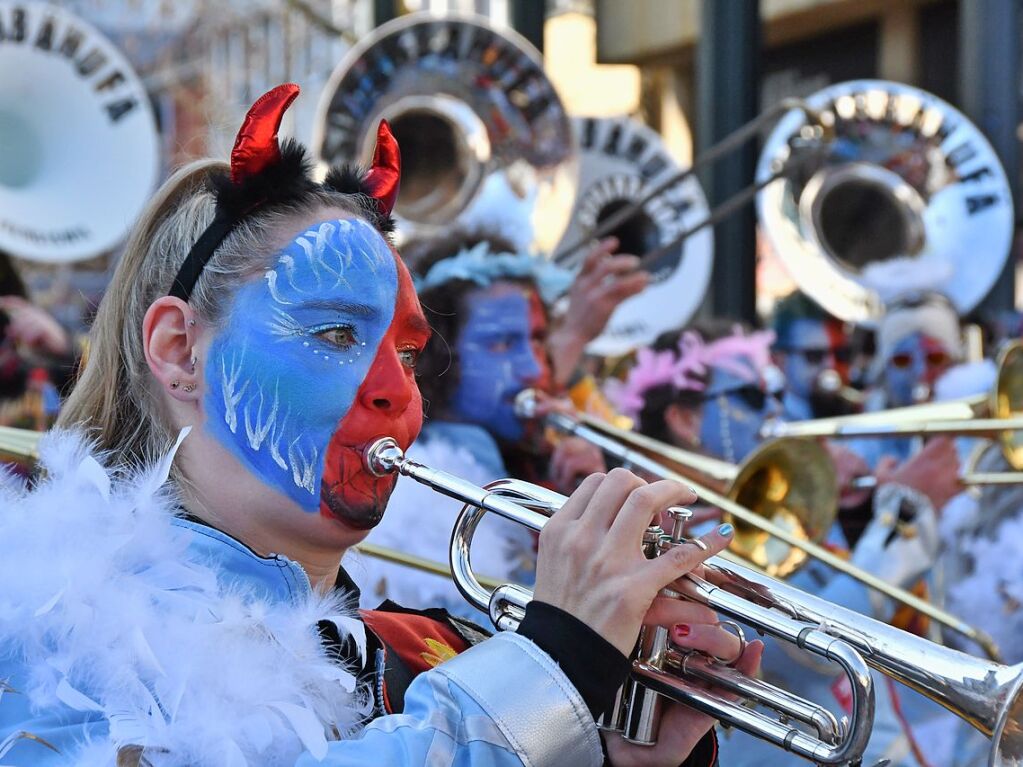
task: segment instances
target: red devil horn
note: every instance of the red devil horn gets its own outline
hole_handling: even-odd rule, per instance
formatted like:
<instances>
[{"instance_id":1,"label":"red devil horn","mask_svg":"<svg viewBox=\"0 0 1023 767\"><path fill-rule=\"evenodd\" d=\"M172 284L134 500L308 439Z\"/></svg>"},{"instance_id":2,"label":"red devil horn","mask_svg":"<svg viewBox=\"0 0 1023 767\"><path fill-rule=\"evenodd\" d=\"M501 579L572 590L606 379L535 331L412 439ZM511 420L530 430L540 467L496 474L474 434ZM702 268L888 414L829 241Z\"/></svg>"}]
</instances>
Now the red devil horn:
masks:
<instances>
[{"instance_id":1,"label":"red devil horn","mask_svg":"<svg viewBox=\"0 0 1023 767\"><path fill-rule=\"evenodd\" d=\"M284 114L300 92L299 85L287 83L278 86L261 96L250 108L237 135L231 155L231 181L237 184L254 175L259 173L269 165L280 160L278 132Z\"/></svg>"},{"instance_id":2,"label":"red devil horn","mask_svg":"<svg viewBox=\"0 0 1023 767\"><path fill-rule=\"evenodd\" d=\"M400 153L398 145L386 120L381 120L378 128L376 145L372 164L364 183L368 193L378 202L382 215L389 216L393 209L398 195L400 180Z\"/></svg>"}]
</instances>

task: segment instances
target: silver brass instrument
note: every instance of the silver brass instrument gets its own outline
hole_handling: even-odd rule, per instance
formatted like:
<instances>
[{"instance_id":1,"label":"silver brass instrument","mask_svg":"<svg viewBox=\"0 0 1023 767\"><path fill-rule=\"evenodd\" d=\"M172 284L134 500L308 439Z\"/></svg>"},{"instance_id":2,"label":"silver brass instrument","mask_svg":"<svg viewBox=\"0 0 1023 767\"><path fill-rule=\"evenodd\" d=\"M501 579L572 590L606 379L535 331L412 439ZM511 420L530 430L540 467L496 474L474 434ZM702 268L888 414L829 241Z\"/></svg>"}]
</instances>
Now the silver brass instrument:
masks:
<instances>
[{"instance_id":1,"label":"silver brass instrument","mask_svg":"<svg viewBox=\"0 0 1023 767\"><path fill-rule=\"evenodd\" d=\"M948 296L961 316L971 311L989 291L1009 254L1013 228L1013 204L1006 175L994 151L979 129L951 105L920 89L894 82L862 80L834 84L804 99L809 110L792 111L782 119L767 138L758 163L757 183L768 182L758 196L758 218L769 242L801 289L837 318L858 323L874 321L885 310L870 269L896 259L914 259L922 270L939 265L949 273L933 288ZM827 132L827 141L806 140L823 125Z\"/></svg>"},{"instance_id":2,"label":"silver brass instrument","mask_svg":"<svg viewBox=\"0 0 1023 767\"><path fill-rule=\"evenodd\" d=\"M821 451L816 445L790 440L775 440L764 445L738 469L727 462L691 454L640 435L629 433L585 415L572 416L552 411L543 418L549 427L585 440L621 462L625 466L655 477L672 479L690 484L705 502L719 509L736 523L736 533L733 553L777 574L789 574L808 556L884 595L923 614L976 643L991 659L999 659L998 647L987 634L913 594L888 583L827 550L814 541L814 530L822 523L820 512L808 490L790 493L798 475L792 460L804 460L811 485L827 481L823 474L813 472L813 455ZM528 389L516 403L520 416L529 417L530 402ZM711 486L730 479L730 487L722 493ZM782 557L766 556L773 548L783 548ZM825 497L833 496L837 491L832 473L832 487ZM800 445L803 450L786 447L784 443Z\"/></svg>"},{"instance_id":3,"label":"silver brass instrument","mask_svg":"<svg viewBox=\"0 0 1023 767\"><path fill-rule=\"evenodd\" d=\"M159 136L146 88L123 53L92 25L56 4L0 1L0 97L0 250L23 259L46 264L63 264L99 256L117 247L147 202L159 174ZM118 179L116 184L103 184L103 194L96 194L97 179Z\"/></svg>"},{"instance_id":4,"label":"silver brass instrument","mask_svg":"<svg viewBox=\"0 0 1023 767\"><path fill-rule=\"evenodd\" d=\"M1013 205L1006 175L989 143L972 123L952 106L923 90L894 82L863 80L835 84L802 100L786 98L697 157L690 168L665 178L630 206L624 206L585 235L559 246L558 258L567 258L593 238L614 230L675 185L774 126L764 143L754 182L643 257L651 262L663 258L666 252L756 199L760 224L770 244L801 289L833 315L848 322L869 323L878 319L885 306L868 277L872 266L903 258L950 266L947 278L931 288L946 294L961 315L976 306L995 282L1009 253L1013 227Z\"/></svg>"},{"instance_id":5,"label":"silver brass instrument","mask_svg":"<svg viewBox=\"0 0 1023 767\"><path fill-rule=\"evenodd\" d=\"M575 189L576 155L570 119L545 72L539 52L522 37L510 30L495 30L482 17L438 17L426 12L402 16L381 26L354 45L334 71L322 95L315 123L313 149L324 163L353 158L369 161L379 120L387 119L403 151L402 183L395 210L399 235L404 239L442 234L456 222L469 228L480 221L509 220L517 232L501 232L510 236L529 230L533 246L548 252L559 240L567 224Z\"/></svg>"},{"instance_id":6,"label":"silver brass instrument","mask_svg":"<svg viewBox=\"0 0 1023 767\"><path fill-rule=\"evenodd\" d=\"M661 182L678 176L681 170L658 133L633 118L622 117L577 117L572 120L579 151L579 185L569 224L561 243L590 242L589 235L618 211L633 204ZM703 302L712 273L713 231L708 228L665 249L659 257L643 262L651 282L645 290L622 303L613 313L603 332L586 347L590 355L618 357L637 347L651 344L661 333L686 325ZM618 238L621 252L643 256L675 241L680 232L709 216L709 206L697 178L688 175L665 187L660 195L635 209L631 217L603 233ZM559 245L552 258L565 267L577 267L585 252L581 249L568 250Z\"/></svg>"},{"instance_id":7,"label":"silver brass instrument","mask_svg":"<svg viewBox=\"0 0 1023 767\"><path fill-rule=\"evenodd\" d=\"M743 675L715 661L673 648L658 631L642 637L623 699L624 708L609 719L608 726L624 725L624 735L638 742L653 742L657 734L656 698L661 697L677 701L819 764L850 764L862 756L873 719L873 688L867 665L934 699L993 740L988 765L1000 767L1023 766L1023 665L1007 666L979 659L951 650L819 599L749 569L714 557L705 564L706 579L689 574L675 582L665 593L698 602L769 635L841 665L853 687L852 717L839 723L825 708ZM400 474L466 504L453 530L450 552L455 584L471 603L488 612L499 630L515 629L532 594L523 588L503 586L489 593L473 575L470 550L473 534L483 515L490 511L538 532L566 499L560 495L517 480L501 480L482 488L406 458L394 439L381 438L366 449L365 466L376 475ZM644 546L654 555L685 543L684 515L676 510L671 532L650 528L644 538ZM778 719L729 699L729 693L779 713Z\"/></svg>"}]
</instances>

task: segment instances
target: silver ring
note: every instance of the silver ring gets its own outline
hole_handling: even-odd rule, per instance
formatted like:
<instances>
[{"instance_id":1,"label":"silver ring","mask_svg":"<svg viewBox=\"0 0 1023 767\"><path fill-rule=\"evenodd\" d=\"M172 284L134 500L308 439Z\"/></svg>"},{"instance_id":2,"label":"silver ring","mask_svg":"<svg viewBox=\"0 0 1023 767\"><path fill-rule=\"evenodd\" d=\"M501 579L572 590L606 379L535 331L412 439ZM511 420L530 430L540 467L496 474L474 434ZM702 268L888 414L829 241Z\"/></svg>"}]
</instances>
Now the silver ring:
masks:
<instances>
[{"instance_id":1,"label":"silver ring","mask_svg":"<svg viewBox=\"0 0 1023 767\"><path fill-rule=\"evenodd\" d=\"M699 538L689 538L684 541L684 544L691 544L696 546L703 551L707 551L709 548L707 544Z\"/></svg>"},{"instance_id":2,"label":"silver ring","mask_svg":"<svg viewBox=\"0 0 1023 767\"><path fill-rule=\"evenodd\" d=\"M716 656L713 656L716 660L726 666L733 667L742 658L747 646L747 642L742 627L736 622L729 620L717 621L716 627L724 628L729 627L734 628L735 634L739 640L740 644L738 653L733 659L727 659Z\"/></svg>"}]
</instances>

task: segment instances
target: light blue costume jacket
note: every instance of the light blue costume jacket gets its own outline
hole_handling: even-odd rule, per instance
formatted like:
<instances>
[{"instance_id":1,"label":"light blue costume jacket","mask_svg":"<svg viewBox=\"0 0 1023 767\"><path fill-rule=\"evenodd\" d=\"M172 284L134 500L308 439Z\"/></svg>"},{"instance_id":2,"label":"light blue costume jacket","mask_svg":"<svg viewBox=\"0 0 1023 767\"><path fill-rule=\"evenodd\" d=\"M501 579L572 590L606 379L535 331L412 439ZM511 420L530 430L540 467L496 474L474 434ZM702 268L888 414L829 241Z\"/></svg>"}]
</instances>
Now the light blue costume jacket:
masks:
<instances>
[{"instance_id":1,"label":"light blue costume jacket","mask_svg":"<svg viewBox=\"0 0 1023 767\"><path fill-rule=\"evenodd\" d=\"M523 636L506 633L487 640L417 678L406 692L404 714L379 717L351 738L330 742L322 762L306 751L294 764L304 767L319 765L422 765L458 767L472 765L601 765L601 748L593 719L579 694L551 658ZM188 559L210 564L219 579L249 600L262 600L269 604L294 603L310 597L310 582L301 566L280 556L260 557L233 539L213 529L177 519L171 524L185 532ZM39 767L95 762L67 758L86 741L106 741L110 735L111 721L104 712L80 711L56 701L44 710L30 711L25 695L7 692L0 700L0 742L22 730L48 740L63 753L58 755L30 739L16 739L12 749L0 759L0 764ZM25 690L32 684L23 665L0 645L0 679L16 690ZM171 753L155 760L158 765L179 765ZM77 690L87 696L93 691L80 685Z\"/></svg>"}]
</instances>

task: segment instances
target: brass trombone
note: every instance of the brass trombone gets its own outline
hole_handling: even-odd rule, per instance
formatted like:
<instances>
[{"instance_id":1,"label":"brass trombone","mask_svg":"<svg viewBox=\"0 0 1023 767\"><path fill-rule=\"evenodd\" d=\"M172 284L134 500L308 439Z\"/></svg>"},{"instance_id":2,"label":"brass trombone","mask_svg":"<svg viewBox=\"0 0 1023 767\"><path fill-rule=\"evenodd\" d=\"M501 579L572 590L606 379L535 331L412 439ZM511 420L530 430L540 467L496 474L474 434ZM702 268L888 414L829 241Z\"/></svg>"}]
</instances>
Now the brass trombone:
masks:
<instances>
[{"instance_id":1,"label":"brass trombone","mask_svg":"<svg viewBox=\"0 0 1023 767\"><path fill-rule=\"evenodd\" d=\"M990 392L947 402L930 403L855 415L796 422L774 422L766 424L760 435L765 438L822 437L833 439L865 437L886 438L939 435L989 437L997 441L1008 464L1018 472L1023 470L1023 343L1017 341L1005 346L998 355L996 380ZM965 474L962 481L967 485L998 484L1017 484L1023 481L1023 475L1010 473Z\"/></svg>"},{"instance_id":2,"label":"brass trombone","mask_svg":"<svg viewBox=\"0 0 1023 767\"><path fill-rule=\"evenodd\" d=\"M815 542L823 537L837 510L837 490L832 467L803 471L809 466L821 466L818 447L811 442L791 439L764 444L739 467L675 448L583 415L571 416L554 411L543 417L547 425L564 433L580 437L630 467L656 477L675 479L691 485L704 502L720 509L736 526L734 553L766 571L767 576L788 574L810 556L888 597L919 612L976 643L990 659L1001 657L993 640L987 634L913 594L892 585L842 559ZM537 400L527 391L520 394L516 404L520 416L528 418ZM827 483L830 471L830 487L820 496L816 482ZM820 497L830 498L830 506L814 507L808 504L821 502ZM724 493L710 486L727 481L731 483ZM780 547L784 542L792 552Z\"/></svg>"},{"instance_id":3,"label":"brass trombone","mask_svg":"<svg viewBox=\"0 0 1023 767\"><path fill-rule=\"evenodd\" d=\"M861 758L872 727L874 699L869 665L935 700L992 739L989 767L1018 767L1023 761L1023 664L1008 666L986 661L946 648L812 596L749 569L713 557L705 565L705 578L686 574L661 595L689 599L839 665L850 679L853 702L849 722L838 722L826 708L742 674L713 660L670 646L665 628L646 629L641 637L619 708L607 721L607 729L621 730L633 742L655 742L663 695L819 764L847 765ZM490 593L474 577L470 554L473 533L484 514L491 511L538 532L565 500L563 496L517 480L500 480L483 488L406 458L394 439L384 438L369 446L364 455L366 467L376 475L400 474L466 504L453 529L450 552L454 581L467 600L487 612L500 630L516 628L532 595L527 589L505 585ZM642 545L650 557L687 542L684 532L685 510L672 509L673 529L667 534L657 526L648 529ZM780 714L777 719L743 704L754 703Z\"/></svg>"}]
</instances>

